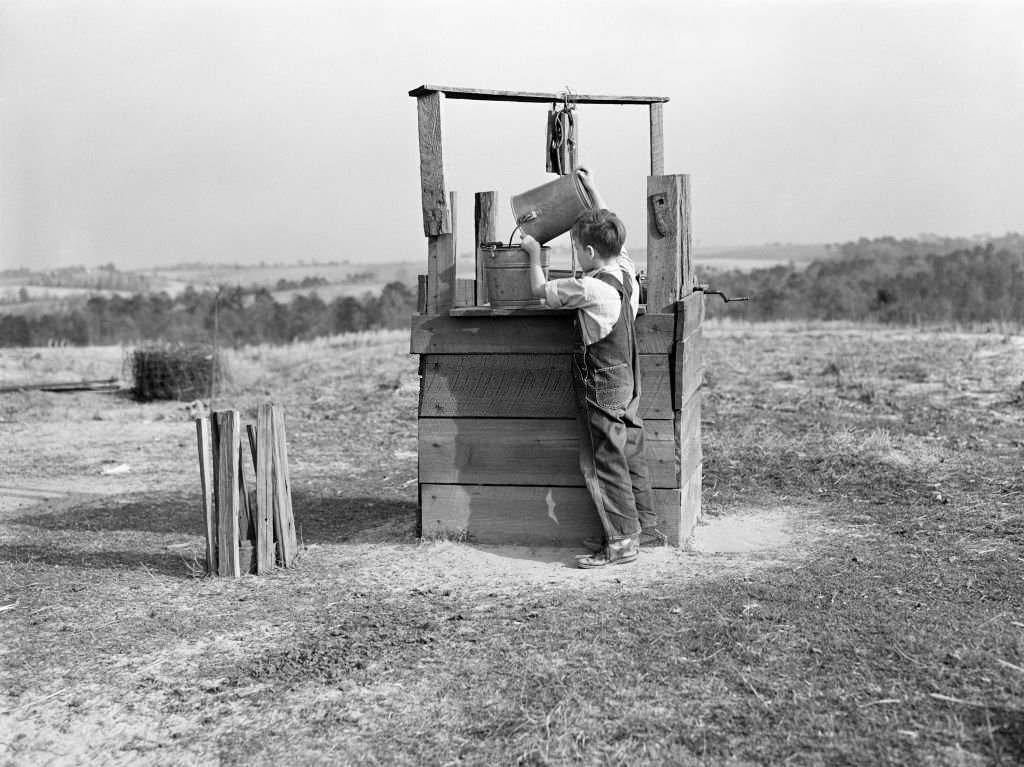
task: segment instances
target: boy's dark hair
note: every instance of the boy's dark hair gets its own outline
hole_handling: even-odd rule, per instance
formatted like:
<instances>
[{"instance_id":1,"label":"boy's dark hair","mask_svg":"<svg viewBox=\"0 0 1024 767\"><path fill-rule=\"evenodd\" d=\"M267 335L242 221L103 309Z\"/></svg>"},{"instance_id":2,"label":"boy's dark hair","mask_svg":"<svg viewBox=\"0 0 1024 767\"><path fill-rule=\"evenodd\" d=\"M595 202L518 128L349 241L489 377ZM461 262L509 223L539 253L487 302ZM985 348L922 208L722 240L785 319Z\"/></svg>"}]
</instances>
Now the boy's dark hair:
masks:
<instances>
[{"instance_id":1,"label":"boy's dark hair","mask_svg":"<svg viewBox=\"0 0 1024 767\"><path fill-rule=\"evenodd\" d=\"M586 210L578 216L570 232L577 242L583 247L592 246L598 255L602 257L616 257L620 254L626 239L626 230L624 225L617 215L606 209Z\"/></svg>"}]
</instances>

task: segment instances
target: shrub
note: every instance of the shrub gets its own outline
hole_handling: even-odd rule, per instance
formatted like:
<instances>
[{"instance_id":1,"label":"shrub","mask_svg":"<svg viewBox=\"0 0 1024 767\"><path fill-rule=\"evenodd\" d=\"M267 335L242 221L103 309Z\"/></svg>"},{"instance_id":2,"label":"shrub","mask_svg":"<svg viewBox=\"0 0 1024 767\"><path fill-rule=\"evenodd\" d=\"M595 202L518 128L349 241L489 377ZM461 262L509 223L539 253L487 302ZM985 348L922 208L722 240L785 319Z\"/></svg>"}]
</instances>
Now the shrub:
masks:
<instances>
[{"instance_id":1,"label":"shrub","mask_svg":"<svg viewBox=\"0 0 1024 767\"><path fill-rule=\"evenodd\" d=\"M152 344L126 352L124 363L124 377L132 382L132 393L137 399L145 401L164 399L188 401L210 397L212 384L222 385L228 378L222 354L205 345L167 344Z\"/></svg>"}]
</instances>

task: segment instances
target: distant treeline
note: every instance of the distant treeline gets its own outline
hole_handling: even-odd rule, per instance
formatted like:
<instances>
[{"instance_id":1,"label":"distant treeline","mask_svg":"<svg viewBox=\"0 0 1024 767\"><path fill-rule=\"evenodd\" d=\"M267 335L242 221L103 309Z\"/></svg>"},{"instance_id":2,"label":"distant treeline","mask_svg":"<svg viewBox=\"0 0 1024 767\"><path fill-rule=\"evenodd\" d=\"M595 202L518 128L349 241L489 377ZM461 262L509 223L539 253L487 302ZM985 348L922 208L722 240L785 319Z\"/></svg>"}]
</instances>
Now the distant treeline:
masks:
<instances>
[{"instance_id":1,"label":"distant treeline","mask_svg":"<svg viewBox=\"0 0 1024 767\"><path fill-rule=\"evenodd\" d=\"M151 280L141 273L118 271L114 264L110 263L96 268L90 268L79 266L66 267L43 271L35 271L25 268L0 271L0 276L30 278L32 284L37 286L145 293L151 291Z\"/></svg>"},{"instance_id":2,"label":"distant treeline","mask_svg":"<svg viewBox=\"0 0 1024 767\"><path fill-rule=\"evenodd\" d=\"M266 343L284 343L341 333L381 328L405 327L415 310L416 297L405 284L397 281L386 284L379 296L339 297L327 303L314 294L296 296L287 303L278 303L266 289L246 290L236 286L222 287L220 291L197 291L190 287L174 299L163 293L134 295L130 298L93 296L80 305L56 314L28 315L0 315L0 346L42 346L57 342L80 346L137 343L143 341L156 341L192 343L213 341L215 327L219 344L226 346Z\"/></svg>"},{"instance_id":3,"label":"distant treeline","mask_svg":"<svg viewBox=\"0 0 1024 767\"><path fill-rule=\"evenodd\" d=\"M731 296L751 296L752 301L723 303L712 295L707 302L708 316L727 316L754 321L771 320L845 320L908 324L942 322L971 323L997 321L1024 322L1024 235L1012 234L980 244L967 240L951 239L928 241L884 238L840 244L838 258L816 261L802 269L789 264L743 272L731 270L700 273L701 280Z\"/></svg>"}]
</instances>

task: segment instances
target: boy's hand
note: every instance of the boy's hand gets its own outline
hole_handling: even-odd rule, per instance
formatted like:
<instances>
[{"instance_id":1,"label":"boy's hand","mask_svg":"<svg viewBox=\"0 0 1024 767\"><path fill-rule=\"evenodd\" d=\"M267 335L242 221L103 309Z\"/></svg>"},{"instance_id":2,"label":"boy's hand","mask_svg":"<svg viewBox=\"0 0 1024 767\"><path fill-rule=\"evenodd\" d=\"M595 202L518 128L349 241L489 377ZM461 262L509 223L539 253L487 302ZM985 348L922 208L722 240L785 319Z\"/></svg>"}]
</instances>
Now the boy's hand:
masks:
<instances>
[{"instance_id":1,"label":"boy's hand","mask_svg":"<svg viewBox=\"0 0 1024 767\"><path fill-rule=\"evenodd\" d=\"M521 240L520 248L528 254L532 260L538 259L541 252L541 247L537 240L533 237L524 233Z\"/></svg>"},{"instance_id":2,"label":"boy's hand","mask_svg":"<svg viewBox=\"0 0 1024 767\"><path fill-rule=\"evenodd\" d=\"M579 166L576 170L576 174L585 190L588 192L593 202L593 207L597 209L608 208L596 187L595 175L591 169L587 166Z\"/></svg>"}]
</instances>

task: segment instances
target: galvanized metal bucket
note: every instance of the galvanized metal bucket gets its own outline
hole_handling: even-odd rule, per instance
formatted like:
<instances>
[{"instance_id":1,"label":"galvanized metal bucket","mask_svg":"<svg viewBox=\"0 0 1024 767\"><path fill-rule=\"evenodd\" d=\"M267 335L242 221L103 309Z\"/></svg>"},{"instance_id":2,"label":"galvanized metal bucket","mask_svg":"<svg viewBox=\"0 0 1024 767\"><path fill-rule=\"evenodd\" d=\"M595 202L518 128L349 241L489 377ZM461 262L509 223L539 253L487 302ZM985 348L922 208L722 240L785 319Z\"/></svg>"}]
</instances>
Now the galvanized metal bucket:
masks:
<instances>
[{"instance_id":1,"label":"galvanized metal bucket","mask_svg":"<svg viewBox=\"0 0 1024 767\"><path fill-rule=\"evenodd\" d=\"M533 297L530 279L530 256L517 245L505 245L501 243L482 243L481 248L483 253L485 278L491 307L496 309L511 308L539 308L543 306L541 299ZM550 261L550 247L542 247L540 261L546 280Z\"/></svg>"},{"instance_id":2,"label":"galvanized metal bucket","mask_svg":"<svg viewBox=\"0 0 1024 767\"><path fill-rule=\"evenodd\" d=\"M510 198L516 223L521 231L532 236L542 244L570 230L580 213L594 208L594 202L589 193L583 185L578 174L574 172Z\"/></svg>"}]
</instances>

